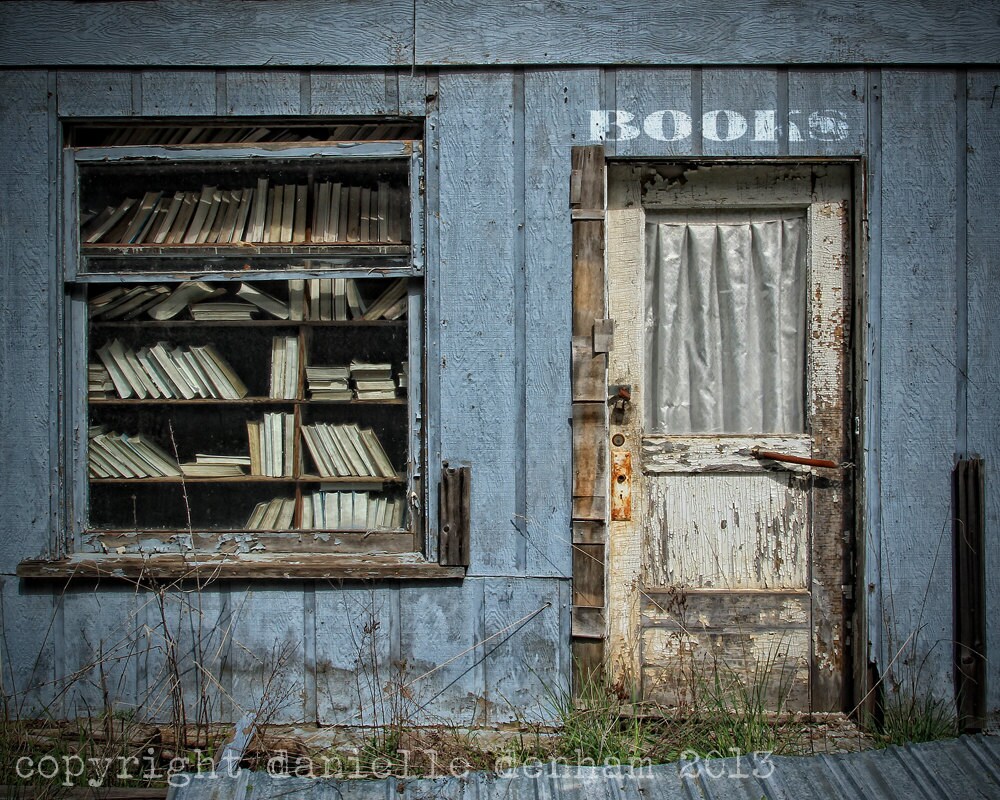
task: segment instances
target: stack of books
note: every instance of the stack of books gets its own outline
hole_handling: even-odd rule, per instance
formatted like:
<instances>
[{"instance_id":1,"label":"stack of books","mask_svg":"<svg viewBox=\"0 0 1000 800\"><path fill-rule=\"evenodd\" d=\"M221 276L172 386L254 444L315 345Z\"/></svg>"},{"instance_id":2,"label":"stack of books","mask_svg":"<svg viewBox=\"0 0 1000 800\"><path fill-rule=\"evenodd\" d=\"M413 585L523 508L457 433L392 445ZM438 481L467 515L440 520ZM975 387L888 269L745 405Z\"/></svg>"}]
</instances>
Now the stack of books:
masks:
<instances>
[{"instance_id":1,"label":"stack of books","mask_svg":"<svg viewBox=\"0 0 1000 800\"><path fill-rule=\"evenodd\" d=\"M102 363L90 363L88 366L88 399L109 399L117 396L115 385L107 368Z\"/></svg>"},{"instance_id":2,"label":"stack of books","mask_svg":"<svg viewBox=\"0 0 1000 800\"><path fill-rule=\"evenodd\" d=\"M88 450L89 473L92 478L142 478L179 476L181 472L176 460L156 444L140 435L128 435L106 430L103 426L91 426L88 432L89 445Z\"/></svg>"},{"instance_id":3,"label":"stack of books","mask_svg":"<svg viewBox=\"0 0 1000 800\"><path fill-rule=\"evenodd\" d=\"M302 528L314 529L373 530L399 529L403 526L405 506L403 497L394 497L362 491L319 491L306 496L303 503Z\"/></svg>"},{"instance_id":4,"label":"stack of books","mask_svg":"<svg viewBox=\"0 0 1000 800\"><path fill-rule=\"evenodd\" d=\"M213 345L172 346L164 341L134 350L123 345L120 340L115 339L97 348L97 355L107 371L120 398L163 398L167 399L218 398L233 400L245 397L248 392L247 387Z\"/></svg>"},{"instance_id":5,"label":"stack of books","mask_svg":"<svg viewBox=\"0 0 1000 800\"><path fill-rule=\"evenodd\" d=\"M242 455L218 455L197 453L194 462L180 463L181 473L186 477L238 477L246 474L246 469L250 467L250 457Z\"/></svg>"},{"instance_id":6,"label":"stack of books","mask_svg":"<svg viewBox=\"0 0 1000 800\"><path fill-rule=\"evenodd\" d=\"M309 400L320 401L350 401L355 397L349 383L350 371L349 366L307 366L305 369L308 394Z\"/></svg>"},{"instance_id":7,"label":"stack of books","mask_svg":"<svg viewBox=\"0 0 1000 800\"><path fill-rule=\"evenodd\" d=\"M394 281L367 307L361 318L365 320L377 320L381 319L390 320L403 319L406 315L408 303L407 279L401 278Z\"/></svg>"},{"instance_id":8,"label":"stack of books","mask_svg":"<svg viewBox=\"0 0 1000 800\"><path fill-rule=\"evenodd\" d=\"M397 474L374 431L369 428L362 429L356 424L340 424L317 423L302 426L303 437L320 477L373 477L396 478Z\"/></svg>"},{"instance_id":9,"label":"stack of books","mask_svg":"<svg viewBox=\"0 0 1000 800\"><path fill-rule=\"evenodd\" d=\"M393 378L392 367L391 363L368 363L354 360L350 365L350 377L358 400L379 400L392 399L397 396L397 384Z\"/></svg>"}]
</instances>

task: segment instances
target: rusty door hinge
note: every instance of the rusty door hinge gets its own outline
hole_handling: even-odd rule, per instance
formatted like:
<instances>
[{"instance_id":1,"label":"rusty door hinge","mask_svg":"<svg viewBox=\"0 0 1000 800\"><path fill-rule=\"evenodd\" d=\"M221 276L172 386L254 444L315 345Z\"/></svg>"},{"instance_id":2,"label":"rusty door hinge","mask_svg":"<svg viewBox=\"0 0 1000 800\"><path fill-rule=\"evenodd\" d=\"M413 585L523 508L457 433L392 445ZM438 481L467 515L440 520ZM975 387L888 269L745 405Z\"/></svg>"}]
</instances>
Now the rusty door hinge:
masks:
<instances>
[{"instance_id":1,"label":"rusty door hinge","mask_svg":"<svg viewBox=\"0 0 1000 800\"><path fill-rule=\"evenodd\" d=\"M447 566L469 566L470 562L471 502L471 466L452 467L445 461L442 466L439 500L439 564Z\"/></svg>"}]
</instances>

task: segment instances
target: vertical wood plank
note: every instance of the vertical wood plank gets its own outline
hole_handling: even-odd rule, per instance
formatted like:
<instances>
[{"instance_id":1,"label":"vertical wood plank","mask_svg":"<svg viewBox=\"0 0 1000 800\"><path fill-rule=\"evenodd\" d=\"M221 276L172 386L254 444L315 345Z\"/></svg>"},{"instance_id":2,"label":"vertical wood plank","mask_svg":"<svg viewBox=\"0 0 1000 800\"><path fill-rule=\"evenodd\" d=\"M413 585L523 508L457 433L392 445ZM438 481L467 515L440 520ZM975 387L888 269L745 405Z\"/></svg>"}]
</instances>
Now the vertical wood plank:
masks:
<instances>
[{"instance_id":1,"label":"vertical wood plank","mask_svg":"<svg viewBox=\"0 0 1000 800\"><path fill-rule=\"evenodd\" d=\"M104 713L131 713L140 711L136 688L136 665L139 653L136 595L131 586L99 583L91 587L74 587L65 591L65 629L72 636L71 645L65 649L64 672L59 678L66 690L65 708L69 715L95 718Z\"/></svg>"},{"instance_id":2,"label":"vertical wood plank","mask_svg":"<svg viewBox=\"0 0 1000 800\"><path fill-rule=\"evenodd\" d=\"M515 269L513 85L510 74L456 72L439 76L440 215L440 373L441 457L449 462L471 464L475 478L472 492L471 574L516 574L521 543L515 524L516 465L518 461L516 423L523 389L516 384Z\"/></svg>"},{"instance_id":3,"label":"vertical wood plank","mask_svg":"<svg viewBox=\"0 0 1000 800\"><path fill-rule=\"evenodd\" d=\"M216 77L214 71L203 70L154 71L150 70L141 73L142 87L141 115L149 116L203 116L216 114Z\"/></svg>"},{"instance_id":4,"label":"vertical wood plank","mask_svg":"<svg viewBox=\"0 0 1000 800\"><path fill-rule=\"evenodd\" d=\"M67 117L119 117L133 115L137 110L133 107L132 84L132 73L125 70L108 70L104 71L60 71L57 76L58 114Z\"/></svg>"},{"instance_id":5,"label":"vertical wood plank","mask_svg":"<svg viewBox=\"0 0 1000 800\"><path fill-rule=\"evenodd\" d=\"M897 659L892 671L910 690L950 699L952 682L951 650L951 469L954 455L956 422L955 391L956 296L955 233L955 74L912 70L884 70L882 78L882 288L881 465L883 574L886 603L882 616L889 618L884 658L891 659L912 634L906 654Z\"/></svg>"},{"instance_id":6,"label":"vertical wood plank","mask_svg":"<svg viewBox=\"0 0 1000 800\"><path fill-rule=\"evenodd\" d=\"M568 665L564 656L566 644L559 635L564 631L561 588L565 582L559 579L490 578L485 583L485 637L489 639L486 649L486 685L490 723L552 721L551 697L561 697L569 688Z\"/></svg>"},{"instance_id":7,"label":"vertical wood plank","mask_svg":"<svg viewBox=\"0 0 1000 800\"><path fill-rule=\"evenodd\" d=\"M392 709L390 697L382 687L398 676L399 667L392 664L392 653L398 642L392 642L398 621L393 619L397 587L358 585L328 586L318 585L316 591L316 621L317 701L320 724L339 725L368 725L385 723Z\"/></svg>"},{"instance_id":8,"label":"vertical wood plank","mask_svg":"<svg viewBox=\"0 0 1000 800\"><path fill-rule=\"evenodd\" d=\"M525 75L525 383L525 450L526 518L523 530L528 542L526 554L527 573L534 576L568 576L571 566L570 545L572 434L568 420L571 415L568 373L572 319L572 228L568 211L572 144L586 142L589 135L589 111L600 107L600 70L528 70Z\"/></svg>"},{"instance_id":9,"label":"vertical wood plank","mask_svg":"<svg viewBox=\"0 0 1000 800\"><path fill-rule=\"evenodd\" d=\"M51 293L57 277L51 211L52 168L49 162L49 130L48 81L45 71L8 72L0 75L0 198L0 285L4 286L0 296L0 372L3 376L3 390L0 405L0 429L8 433L0 442L0 463L4 464L3 505L6 510L0 523L0 554L10 569L23 558L39 556L48 549L55 520L51 519L50 480L57 454L50 450L52 427L58 423L58 411L49 405L59 396L51 391L53 332L50 328L49 304L57 295Z\"/></svg>"},{"instance_id":10,"label":"vertical wood plank","mask_svg":"<svg viewBox=\"0 0 1000 800\"><path fill-rule=\"evenodd\" d=\"M225 73L226 106L224 110L226 114L237 115L295 115L308 111L301 108L301 88L300 73L296 71L233 71Z\"/></svg>"},{"instance_id":11,"label":"vertical wood plank","mask_svg":"<svg viewBox=\"0 0 1000 800\"><path fill-rule=\"evenodd\" d=\"M252 711L258 720L289 724L300 722L304 716L304 646L304 624L302 584L298 582L259 583L234 584L231 592L233 697L235 718Z\"/></svg>"},{"instance_id":12,"label":"vertical wood plank","mask_svg":"<svg viewBox=\"0 0 1000 800\"><path fill-rule=\"evenodd\" d=\"M427 76L425 70L415 71L408 69L401 69L396 71L398 107L398 113L405 116L424 116L427 112Z\"/></svg>"},{"instance_id":13,"label":"vertical wood plank","mask_svg":"<svg viewBox=\"0 0 1000 800\"><path fill-rule=\"evenodd\" d=\"M844 156L863 155L866 151L865 127L866 123L865 93L866 89L865 73L861 70L812 70L791 70L788 74L788 120L779 120L779 124L787 127L788 153L794 156Z\"/></svg>"},{"instance_id":14,"label":"vertical wood plank","mask_svg":"<svg viewBox=\"0 0 1000 800\"><path fill-rule=\"evenodd\" d=\"M486 580L468 579L460 584L404 587L400 591L400 653L406 667L403 678L410 687L405 695L413 721L473 726L485 724L485 666L483 657L489 646L472 646L483 639L483 600Z\"/></svg>"},{"instance_id":15,"label":"vertical wood plank","mask_svg":"<svg viewBox=\"0 0 1000 800\"><path fill-rule=\"evenodd\" d=\"M967 250L968 280L968 449L984 458L986 472L985 521L987 540L994 543L986 548L986 617L991 623L987 625L988 690L987 709L990 714L1000 711L1000 680L996 680L1000 663L1000 627L995 621L1000 618L1000 547L995 546L1000 524L1000 425L1000 331L996 322L1000 317L1000 272L995 263L1000 248L1000 231L996 223L996 209L1000 207L1000 102L1000 71L974 71L968 75L968 196Z\"/></svg>"},{"instance_id":16,"label":"vertical wood plank","mask_svg":"<svg viewBox=\"0 0 1000 800\"><path fill-rule=\"evenodd\" d=\"M629 123L636 129L633 138L617 140L617 156L684 156L692 154L692 75L690 69L638 68L621 68L616 71L616 100L618 109L627 111L636 117Z\"/></svg>"},{"instance_id":17,"label":"vertical wood plank","mask_svg":"<svg viewBox=\"0 0 1000 800\"><path fill-rule=\"evenodd\" d=\"M230 613L228 588L215 585L193 592L168 588L161 592L136 592L136 688L142 718L147 721L166 723L185 719L192 724L208 721L232 721L237 714L232 707L233 620ZM174 694L172 688L179 678L181 695Z\"/></svg>"},{"instance_id":18,"label":"vertical wood plank","mask_svg":"<svg viewBox=\"0 0 1000 800\"><path fill-rule=\"evenodd\" d=\"M705 69L702 74L702 106L703 112L701 128L704 154L716 156L772 156L779 154L779 129L777 116L779 107L778 90L778 70L763 68L739 68L735 69Z\"/></svg>"},{"instance_id":19,"label":"vertical wood plank","mask_svg":"<svg viewBox=\"0 0 1000 800\"><path fill-rule=\"evenodd\" d=\"M315 71L310 74L311 92L311 106L309 113L320 115L390 115L398 113L398 102L391 102L386 91L386 75L383 71L341 72Z\"/></svg>"},{"instance_id":20,"label":"vertical wood plank","mask_svg":"<svg viewBox=\"0 0 1000 800\"><path fill-rule=\"evenodd\" d=\"M61 601L45 592L26 592L15 577L0 577L0 625L2 629L0 640L4 655L0 676L13 716L28 718L58 715L58 707L53 704L58 691L56 680L56 640L61 634L61 628L57 623L57 604Z\"/></svg>"}]
</instances>

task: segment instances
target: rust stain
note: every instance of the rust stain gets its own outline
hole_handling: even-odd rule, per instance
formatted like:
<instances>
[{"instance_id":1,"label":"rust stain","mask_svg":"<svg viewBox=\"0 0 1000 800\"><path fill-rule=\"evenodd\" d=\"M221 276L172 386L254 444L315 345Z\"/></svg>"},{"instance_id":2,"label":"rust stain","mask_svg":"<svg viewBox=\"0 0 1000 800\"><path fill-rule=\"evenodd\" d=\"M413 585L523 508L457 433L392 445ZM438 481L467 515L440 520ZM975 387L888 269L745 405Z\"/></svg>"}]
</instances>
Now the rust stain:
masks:
<instances>
[{"instance_id":1,"label":"rust stain","mask_svg":"<svg viewBox=\"0 0 1000 800\"><path fill-rule=\"evenodd\" d=\"M631 453L625 450L613 449L612 454L611 477L611 520L616 521L631 521L632 509L632 499L631 495L632 475Z\"/></svg>"}]
</instances>

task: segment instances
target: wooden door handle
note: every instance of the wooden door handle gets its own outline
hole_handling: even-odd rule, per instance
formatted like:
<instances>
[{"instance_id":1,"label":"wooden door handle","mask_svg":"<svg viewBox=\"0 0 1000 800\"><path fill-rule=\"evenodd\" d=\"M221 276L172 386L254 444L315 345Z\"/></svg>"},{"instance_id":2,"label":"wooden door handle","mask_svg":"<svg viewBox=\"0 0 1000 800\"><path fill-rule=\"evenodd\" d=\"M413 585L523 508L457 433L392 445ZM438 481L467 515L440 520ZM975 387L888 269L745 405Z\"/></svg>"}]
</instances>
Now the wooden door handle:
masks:
<instances>
[{"instance_id":1,"label":"wooden door handle","mask_svg":"<svg viewBox=\"0 0 1000 800\"><path fill-rule=\"evenodd\" d=\"M808 466L837 469L843 465L830 460L809 458L787 454L778 453L774 451L764 450L757 446L750 449L751 456L758 459L764 459L787 463L799 464Z\"/></svg>"}]
</instances>

